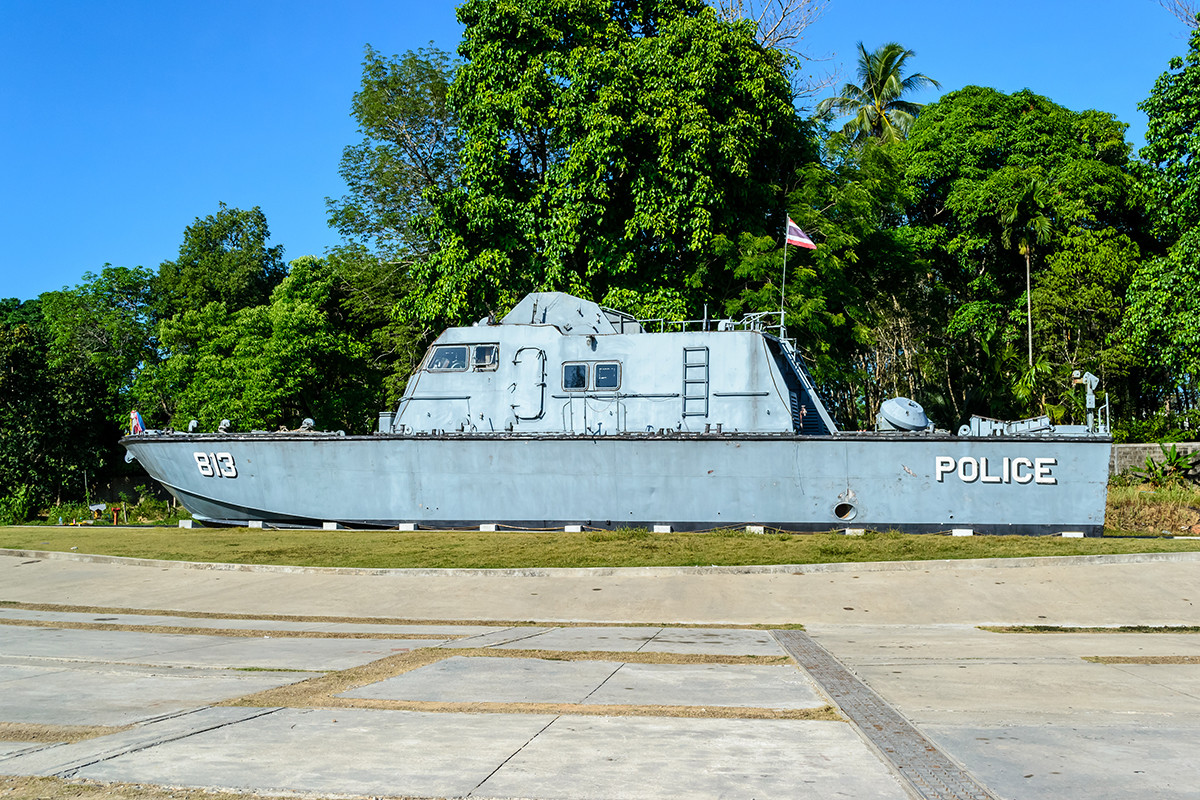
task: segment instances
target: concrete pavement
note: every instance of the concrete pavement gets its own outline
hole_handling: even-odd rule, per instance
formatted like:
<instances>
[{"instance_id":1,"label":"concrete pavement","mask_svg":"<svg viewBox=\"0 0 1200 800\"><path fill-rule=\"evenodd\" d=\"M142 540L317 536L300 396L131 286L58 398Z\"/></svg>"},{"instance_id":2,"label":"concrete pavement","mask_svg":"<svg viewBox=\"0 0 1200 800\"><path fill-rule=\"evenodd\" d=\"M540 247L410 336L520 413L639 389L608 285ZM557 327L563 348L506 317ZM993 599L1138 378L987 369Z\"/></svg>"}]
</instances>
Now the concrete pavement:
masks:
<instances>
[{"instance_id":1,"label":"concrete pavement","mask_svg":"<svg viewBox=\"0 0 1200 800\"><path fill-rule=\"evenodd\" d=\"M1146 555L818 565L711 570L684 568L489 571L407 570L324 570L313 568L232 569L227 565L191 565L106 558L95 561L65 553L14 552L0 567L0 599L107 607L184 610L224 613L358 616L429 620L588 622L785 625L790 623L935 624L1050 621L1066 625L1142 624L1159 625L1200 624L1200 594L1195 579L1200 552Z\"/></svg>"},{"instance_id":2,"label":"concrete pavement","mask_svg":"<svg viewBox=\"0 0 1200 800\"><path fill-rule=\"evenodd\" d=\"M0 638L0 772L324 794L563 798L717 796L905 797L916 796L878 742L849 722L820 716L827 688L781 657L784 652L769 632L728 625L804 623L810 636L996 797L1191 797L1200 775L1191 758L1200 739L1200 636L1185 634L1002 634L978 630L978 624L1115 625L1200 625L1200 561L1194 553L1159 557L812 567L706 574L683 570L550 571L538 574L352 574L316 571L234 571L84 560L26 553L0 556ZM44 739L57 725L128 726L73 745L4 741L5 731L40 725ZM213 704L273 689L297 694L272 706L234 707ZM36 603L164 612L155 615L34 609ZM305 694L295 684L321 674L350 682ZM1094 663L1090 656L1120 656L1138 663ZM231 613L308 619L223 619ZM344 623L319 616L380 619ZM404 659L436 650L419 664Z\"/></svg>"}]
</instances>

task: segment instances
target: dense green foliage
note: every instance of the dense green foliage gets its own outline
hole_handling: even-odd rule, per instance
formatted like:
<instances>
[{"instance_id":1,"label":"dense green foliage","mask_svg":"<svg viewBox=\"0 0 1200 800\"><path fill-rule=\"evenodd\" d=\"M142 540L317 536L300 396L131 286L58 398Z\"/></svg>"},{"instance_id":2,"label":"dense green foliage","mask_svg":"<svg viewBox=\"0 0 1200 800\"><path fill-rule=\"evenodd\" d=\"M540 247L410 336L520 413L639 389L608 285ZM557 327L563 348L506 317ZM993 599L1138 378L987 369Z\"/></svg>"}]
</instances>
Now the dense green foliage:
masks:
<instances>
[{"instance_id":1,"label":"dense green foliage","mask_svg":"<svg viewBox=\"0 0 1200 800\"><path fill-rule=\"evenodd\" d=\"M344 148L340 171L349 193L338 200L329 199L330 224L348 240L371 245L388 258L427 257L436 247L421 231L421 222L429 215L431 199L455 184L458 178L458 152L462 144L457 132L457 119L447 100L454 67L449 55L433 47L389 59L368 46L363 64L363 86L353 97L352 113L364 138L360 143Z\"/></svg>"},{"instance_id":2,"label":"dense green foliage","mask_svg":"<svg viewBox=\"0 0 1200 800\"><path fill-rule=\"evenodd\" d=\"M1129 290L1129 310L1120 334L1128 341L1134 357L1149 366L1141 390L1146 399L1142 416L1149 418L1143 432L1151 435L1167 433L1180 421L1193 431L1200 422L1200 287L1200 177L1196 173L1196 160L1200 152L1200 28L1192 34L1186 58L1171 58L1169 70L1157 80L1149 97L1139 106L1148 116L1147 144L1141 151L1151 205L1157 247L1167 249L1163 256L1146 261L1136 274Z\"/></svg>"},{"instance_id":3,"label":"dense green foliage","mask_svg":"<svg viewBox=\"0 0 1200 800\"><path fill-rule=\"evenodd\" d=\"M973 413L1004 417L1046 411L1056 416L1071 408L1070 369L1087 369L1101 376L1110 391L1121 390L1126 374L1113 369L1126 362L1114 358L1102 365L1095 355L1102 343L1091 341L1070 366L1055 360L1064 343L1048 337L1034 338L1032 364L1023 355L1027 268L1044 293L1054 284L1046 275L1047 264L1057 263L1059 272L1099 257L1081 246L1088 235L1142 242L1147 240L1141 192L1124 137L1124 126L1110 115L1095 111L1073 112L1026 90L1009 96L992 89L971 86L949 94L924 109L903 149L908 195L904 233L928 268L928 301L913 310L930 326L924 354L929 384L944 389L936 415L952 420ZM1075 270L1070 282L1056 284L1074 292L1121 291L1123 287L1099 273L1099 265ZM1085 318L1067 323L1082 330L1091 324ZM1061 254L1069 249L1075 253L1074 263ZM1108 337L1112 328L1096 333Z\"/></svg>"},{"instance_id":4,"label":"dense green foliage","mask_svg":"<svg viewBox=\"0 0 1200 800\"><path fill-rule=\"evenodd\" d=\"M161 343L170 356L145 372L145 398L152 392L169 424L181 427L195 417L205 431L215 429L222 419L236 420L238 429L273 429L278 426L295 427L305 417L321 420L324 427L346 426L359 433L368 428L375 409L380 378L369 362L369 349L341 306L344 295L326 260L307 257L292 262L290 275L277 286L267 303L231 310L222 302L211 302L163 321L159 328Z\"/></svg>"},{"instance_id":5,"label":"dense green foliage","mask_svg":"<svg viewBox=\"0 0 1200 800\"><path fill-rule=\"evenodd\" d=\"M87 476L95 483L98 472L105 466L118 430L109 418L116 403L99 370L86 361L63 365L51 364L49 341L42 321L36 319L13 326L0 326L0 524L21 521L52 498L83 495Z\"/></svg>"},{"instance_id":6,"label":"dense green foliage","mask_svg":"<svg viewBox=\"0 0 1200 800\"><path fill-rule=\"evenodd\" d=\"M219 211L187 228L176 260L162 262L156 278L154 310L159 318L164 319L211 302L220 302L232 309L263 303L286 273L281 246L268 247L270 233L265 216L257 206L249 211L228 208L221 202Z\"/></svg>"},{"instance_id":7,"label":"dense green foliage","mask_svg":"<svg viewBox=\"0 0 1200 800\"><path fill-rule=\"evenodd\" d=\"M761 236L782 228L782 189L805 153L781 54L757 45L752 25L724 23L701 0L468 1L458 9L466 28L450 96L462 139L459 185L439 198L429 223L440 250L415 266L406 308L419 319L462 322L507 309L529 290L571 291L638 314L674 316L697 312L705 300L721 304L740 297L745 285L734 274L741 235Z\"/></svg>"},{"instance_id":8,"label":"dense green foliage","mask_svg":"<svg viewBox=\"0 0 1200 800\"><path fill-rule=\"evenodd\" d=\"M0 299L0 518L17 518L61 494L79 497L84 475L120 471L116 434L136 407L151 427L215 426L227 417L235 430L293 428L311 416L321 428L366 432L377 410L394 402L423 349L442 326L503 314L528 290L565 290L644 317L731 316L786 307L785 321L844 427L869 427L881 401L896 394L917 398L939 426L954 429L972 414L1011 418L1044 414L1076 423L1085 414L1073 371L1097 373L1112 403L1118 438L1194 437L1200 428L1200 146L1200 32L1168 67L1141 106L1150 117L1146 145L1134 159L1121 122L1102 110L1069 110L1036 93L967 86L921 107L907 96L937 82L913 69L916 54L894 43L859 51L859 75L808 115L794 96L805 61L768 46L752 21L721 18L702 0L466 0L457 12L465 30L456 56L431 47L391 57L367 46L360 87L349 106L362 138L340 154L346 194L325 202L345 245L286 265L261 210L224 206L186 227L178 253L155 268L105 266L73 286L24 302ZM783 251L781 233L788 215L813 237L818 249Z\"/></svg>"},{"instance_id":9,"label":"dense green foliage","mask_svg":"<svg viewBox=\"0 0 1200 800\"><path fill-rule=\"evenodd\" d=\"M1147 182L1154 195L1159 230L1166 236L1178 238L1187 230L1200 224L1200 177L1195 174L1195 160L1200 154L1200 28L1192 33L1187 56L1170 58L1168 71L1158 78L1149 96L1138 106L1148 117L1146 145L1139 153L1151 168L1147 172Z\"/></svg>"},{"instance_id":10,"label":"dense green foliage","mask_svg":"<svg viewBox=\"0 0 1200 800\"><path fill-rule=\"evenodd\" d=\"M104 382L107 393L122 399L122 406L129 400L133 382L140 368L155 357L155 329L152 309L154 272L139 267L131 269L106 265L99 275L89 272L84 274L82 283L75 288L46 293L40 298L45 327L50 342L49 355L53 365L68 368L90 365ZM116 424L123 424L127 418L127 409L115 408L111 417Z\"/></svg>"}]
</instances>

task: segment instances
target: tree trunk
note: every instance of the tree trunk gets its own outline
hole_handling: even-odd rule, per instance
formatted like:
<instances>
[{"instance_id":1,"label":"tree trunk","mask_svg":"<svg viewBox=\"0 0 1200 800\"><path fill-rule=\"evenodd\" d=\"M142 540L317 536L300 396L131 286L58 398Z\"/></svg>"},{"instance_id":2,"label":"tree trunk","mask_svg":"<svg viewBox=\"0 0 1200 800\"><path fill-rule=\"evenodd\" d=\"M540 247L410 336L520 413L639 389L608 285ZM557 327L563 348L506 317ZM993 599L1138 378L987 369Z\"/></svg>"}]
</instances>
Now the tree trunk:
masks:
<instances>
[{"instance_id":1,"label":"tree trunk","mask_svg":"<svg viewBox=\"0 0 1200 800\"><path fill-rule=\"evenodd\" d=\"M1027 303L1028 343L1028 347L1029 367L1033 366L1032 327L1031 298L1030 262L1031 258L1028 251L1025 255L1026 265Z\"/></svg>"}]
</instances>

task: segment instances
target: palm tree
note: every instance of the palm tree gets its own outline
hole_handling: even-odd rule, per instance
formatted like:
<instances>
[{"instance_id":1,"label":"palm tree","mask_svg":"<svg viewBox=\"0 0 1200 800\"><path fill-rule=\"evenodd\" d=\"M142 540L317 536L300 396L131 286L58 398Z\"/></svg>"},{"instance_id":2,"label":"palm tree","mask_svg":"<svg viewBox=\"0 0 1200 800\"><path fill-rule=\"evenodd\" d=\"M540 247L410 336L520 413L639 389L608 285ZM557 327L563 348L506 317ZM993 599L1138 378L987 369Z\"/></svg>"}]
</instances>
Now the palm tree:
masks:
<instances>
[{"instance_id":1,"label":"palm tree","mask_svg":"<svg viewBox=\"0 0 1200 800\"><path fill-rule=\"evenodd\" d=\"M1031 261L1036 246L1047 244L1051 239L1053 232L1053 221L1048 212L1052 212L1051 189L1043 178L1035 176L1027 179L1017 197L1001 214L1002 240L1005 247L1014 247L1025 257L1027 296L1028 348L1029 365L1033 366L1031 296Z\"/></svg>"},{"instance_id":2,"label":"palm tree","mask_svg":"<svg viewBox=\"0 0 1200 800\"><path fill-rule=\"evenodd\" d=\"M875 138L884 142L891 142L904 139L923 105L900 99L905 93L928 86L941 88L937 81L921 73L903 77L907 59L916 53L894 42L883 45L870 54L860 41L857 73L862 85L847 83L842 87L838 96L822 100L816 109L819 115L854 116L843 128L845 135L860 143L869 138Z\"/></svg>"}]
</instances>

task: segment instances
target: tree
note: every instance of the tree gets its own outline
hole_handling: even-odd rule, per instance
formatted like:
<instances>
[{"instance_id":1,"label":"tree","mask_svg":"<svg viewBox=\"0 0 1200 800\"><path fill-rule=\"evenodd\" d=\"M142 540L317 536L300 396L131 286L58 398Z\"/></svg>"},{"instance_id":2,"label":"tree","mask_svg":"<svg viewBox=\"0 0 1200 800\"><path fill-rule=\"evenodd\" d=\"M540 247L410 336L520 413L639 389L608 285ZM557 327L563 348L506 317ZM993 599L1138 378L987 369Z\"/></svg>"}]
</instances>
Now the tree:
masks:
<instances>
[{"instance_id":1,"label":"tree","mask_svg":"<svg viewBox=\"0 0 1200 800\"><path fill-rule=\"evenodd\" d=\"M10 523L24 520L40 505L64 494L83 494L85 474L95 480L96 474L111 457L118 431L109 417L113 401L97 371L87 362L56 367L50 363L48 342L40 328L22 324L14 326L0 326L0 517L7 517Z\"/></svg>"},{"instance_id":2,"label":"tree","mask_svg":"<svg viewBox=\"0 0 1200 800\"><path fill-rule=\"evenodd\" d=\"M1177 240L1190 228L1200 224L1200 177L1195 173L1200 157L1200 29L1192 32L1186 56L1170 58L1168 70L1157 79L1148 97L1138 105L1148 117L1146 144L1140 151L1140 156L1152 166L1146 177L1158 214L1157 231L1169 241Z\"/></svg>"},{"instance_id":3,"label":"tree","mask_svg":"<svg viewBox=\"0 0 1200 800\"><path fill-rule=\"evenodd\" d=\"M803 67L816 60L802 47L805 31L818 20L824 11L829 0L707 0L721 18L729 22L748 20L754 23L758 42L765 47L778 50L789 55L789 63L786 68L792 77L793 89L797 99L808 99L833 84L833 75L815 76L804 74Z\"/></svg>"},{"instance_id":4,"label":"tree","mask_svg":"<svg viewBox=\"0 0 1200 800\"><path fill-rule=\"evenodd\" d=\"M1028 344L1028 359L1030 368L1034 365L1033 352L1033 339L1031 265L1033 255L1037 246L1047 244L1052 240L1053 226L1050 190L1046 182L1039 175L1030 178L1018 196L1012 199L1001 214L1002 240L1006 247L1015 247L1024 258L1025 264Z\"/></svg>"},{"instance_id":5,"label":"tree","mask_svg":"<svg viewBox=\"0 0 1200 800\"><path fill-rule=\"evenodd\" d=\"M291 273L273 292L269 304L231 310L222 302L211 302L197 309L188 309L161 323L160 335L170 357L141 373L137 392L157 420L179 428L195 417L205 429L214 430L222 419L229 418L238 429L296 427L304 417L314 418L322 428L341 428L360 433L370 431L380 392L383 374L369 362L368 332L355 327L346 314L340 282L325 259L305 257L292 262Z\"/></svg>"},{"instance_id":6,"label":"tree","mask_svg":"<svg viewBox=\"0 0 1200 800\"><path fill-rule=\"evenodd\" d=\"M36 327L42 323L42 316L41 303L39 299L23 301L16 298L5 298L0 300L0 327L14 327L24 324Z\"/></svg>"},{"instance_id":7,"label":"tree","mask_svg":"<svg viewBox=\"0 0 1200 800\"><path fill-rule=\"evenodd\" d=\"M746 19L755 23L758 41L765 47L784 50L799 58L804 58L804 53L799 47L805 30L818 20L829 0L711 0L711 4L723 20L731 22Z\"/></svg>"},{"instance_id":8,"label":"tree","mask_svg":"<svg viewBox=\"0 0 1200 800\"><path fill-rule=\"evenodd\" d=\"M910 394L920 367L912 335L912 321L903 310L916 304L920 264L898 232L902 198L902 173L889 148L872 141L856 147L835 136L820 161L799 168L795 189L787 196L790 215L819 242L815 251L793 248L788 260L786 309L788 332L797 337L832 411L844 426L871 425L885 392ZM736 311L772 308L778 300L782 253L775 237L766 237L759 253L744 247L739 272L754 278L744 293L746 300Z\"/></svg>"},{"instance_id":9,"label":"tree","mask_svg":"<svg viewBox=\"0 0 1200 800\"><path fill-rule=\"evenodd\" d=\"M1197 28L1200 23L1198 20L1198 14L1200 11L1196 3L1185 0L1158 0L1160 6L1167 10L1181 22L1191 28Z\"/></svg>"},{"instance_id":10,"label":"tree","mask_svg":"<svg viewBox=\"0 0 1200 800\"><path fill-rule=\"evenodd\" d=\"M506 309L529 290L569 290L613 306L632 296L646 306L687 312L741 293L733 274L739 235L780 230L784 181L808 155L792 105L784 55L757 43L753 24L724 22L700 0L532 0L523 3L468 0L457 12L465 30L450 98L463 138L460 185L437 197L429 228L439 250L413 267L414 286L404 305L413 320L461 322Z\"/></svg>"},{"instance_id":11,"label":"tree","mask_svg":"<svg viewBox=\"0 0 1200 800\"><path fill-rule=\"evenodd\" d=\"M161 263L154 285L157 319L167 319L187 309L195 309L211 302L222 302L231 310L266 303L273 288L287 275L282 246L267 247L270 234L265 215L258 206L246 211L220 204L218 212L203 219L197 218L185 231L178 259Z\"/></svg>"},{"instance_id":12,"label":"tree","mask_svg":"<svg viewBox=\"0 0 1200 800\"><path fill-rule=\"evenodd\" d=\"M363 64L362 88L354 95L352 113L364 138L361 143L345 147L339 172L346 181L350 192L338 200L326 199L331 224L345 239L362 244L372 244L382 257L393 260L428 257L434 246L420 227L430 208L427 192L439 193L449 190L458 179L458 152L461 146L456 115L447 102L455 65L450 55L431 46L387 59L368 45Z\"/></svg>"},{"instance_id":13,"label":"tree","mask_svg":"<svg viewBox=\"0 0 1200 800\"><path fill-rule=\"evenodd\" d=\"M1053 366L1053 374L1048 377L1047 392L1057 401L1068 405L1075 421L1082 421L1085 410L1072 405L1079 396L1073 389L1072 374L1076 371L1089 371L1099 376L1106 391L1120 401L1125 417L1139 410L1137 396L1126 391L1128 375L1151 374L1133 356L1127 344L1118 334L1125 318L1127 290L1142 261L1139 246L1127 236L1108 229L1095 230L1076 226L1057 239L1054 251L1047 256L1031 295L1037 346L1034 357Z\"/></svg>"},{"instance_id":14,"label":"tree","mask_svg":"<svg viewBox=\"0 0 1200 800\"><path fill-rule=\"evenodd\" d=\"M109 389L116 396L126 398L138 367L156 357L152 317L154 272L143 268L122 268L105 265L100 274L85 272L82 282L74 288L43 294L41 299L47 332L50 338L50 359L55 365L67 367L75 364L88 363L95 367ZM124 422L129 409L114 408L114 422Z\"/></svg>"},{"instance_id":15,"label":"tree","mask_svg":"<svg viewBox=\"0 0 1200 800\"><path fill-rule=\"evenodd\" d=\"M860 84L845 83L837 96L823 100L817 106L818 115L853 116L843 129L844 135L858 142L871 137L887 143L905 139L923 105L901 99L904 94L929 86L941 88L937 81L920 72L904 77L907 60L916 54L894 42L885 44L869 54L860 41L857 71Z\"/></svg>"},{"instance_id":16,"label":"tree","mask_svg":"<svg viewBox=\"0 0 1200 800\"><path fill-rule=\"evenodd\" d=\"M1148 259L1136 273L1128 293L1128 310L1121 334L1136 361L1159 368L1144 388L1155 404L1141 409L1144 415L1159 411L1169 412L1164 416L1195 411L1200 404L1197 383L1200 378L1200 298L1196 291L1200 261L1200 178L1195 174L1200 141L1200 30L1193 31L1186 56L1170 58L1168 70L1157 79L1149 96L1139 106L1148 116L1146 144L1139 152L1148 165L1143 174L1155 214L1155 231L1158 235L1149 252L1166 252L1165 256Z\"/></svg>"},{"instance_id":17,"label":"tree","mask_svg":"<svg viewBox=\"0 0 1200 800\"><path fill-rule=\"evenodd\" d=\"M940 403L947 417L961 419L974 412L996 417L1039 413L1030 403L1044 396L1039 392L1022 401L1016 390L1030 367L1028 359L1012 359L1011 347L1030 316L1030 302L1019 303L1025 291L1023 255L1005 243L1003 218L1027 195L1031 179L1040 178L1050 190L1043 198L1043 215L1054 221L1059 230L1085 229L1128 238L1144 253L1155 248L1147 229L1147 205L1124 139L1125 126L1106 113L1094 111L1073 112L1027 90L1010 95L982 87L965 87L925 107L903 146L907 224L901 232L925 266L922 315L931 327L924 345L927 363L941 365L925 379L945 398ZM1042 264L1058 252L1053 244L1040 250ZM1030 255L1031 282L1037 284L1039 264ZM1062 405L1061 398L1046 396L1046 401ZM1033 365L1037 366L1039 346L1035 346Z\"/></svg>"},{"instance_id":18,"label":"tree","mask_svg":"<svg viewBox=\"0 0 1200 800\"><path fill-rule=\"evenodd\" d=\"M351 244L333 248L327 257L329 269L339 280L338 293L342 297L341 304L351 328L360 331L362 337L371 344L371 367L385 372L384 385L388 405L396 402L402 394L409 378L423 355L430 336L436 332L429 328L416 325L397 312L397 305L412 285L405 261L394 261L370 252L364 246Z\"/></svg>"},{"instance_id":19,"label":"tree","mask_svg":"<svg viewBox=\"0 0 1200 800\"><path fill-rule=\"evenodd\" d=\"M1175 410L1195 408L1200 402L1200 228L1191 228L1166 256L1146 262L1135 275L1128 294L1129 306L1122 334L1138 359L1161 367L1164 373L1157 387L1163 400L1176 397Z\"/></svg>"}]
</instances>

